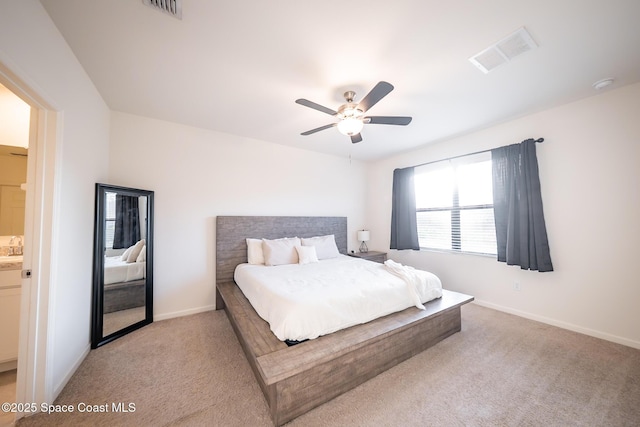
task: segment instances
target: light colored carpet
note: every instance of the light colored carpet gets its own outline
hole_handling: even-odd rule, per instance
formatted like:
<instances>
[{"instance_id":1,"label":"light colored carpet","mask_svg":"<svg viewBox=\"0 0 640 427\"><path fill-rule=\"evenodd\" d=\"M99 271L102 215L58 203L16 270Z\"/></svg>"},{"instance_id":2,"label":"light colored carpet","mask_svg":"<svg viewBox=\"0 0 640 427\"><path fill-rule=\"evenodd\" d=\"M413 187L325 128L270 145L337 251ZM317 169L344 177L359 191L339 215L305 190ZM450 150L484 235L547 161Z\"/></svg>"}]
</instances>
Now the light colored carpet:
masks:
<instances>
[{"instance_id":1,"label":"light colored carpet","mask_svg":"<svg viewBox=\"0 0 640 427\"><path fill-rule=\"evenodd\" d=\"M146 307L144 306L108 313L103 316L103 336L105 337L128 326L136 323L145 319L146 315Z\"/></svg>"},{"instance_id":2,"label":"light colored carpet","mask_svg":"<svg viewBox=\"0 0 640 427\"><path fill-rule=\"evenodd\" d=\"M0 372L0 403L10 402L11 403L15 402L16 392L16 379L17 371L15 369L8 371ZM15 415L13 413L0 410L0 426L11 425L15 419Z\"/></svg>"},{"instance_id":3,"label":"light colored carpet","mask_svg":"<svg viewBox=\"0 0 640 427\"><path fill-rule=\"evenodd\" d=\"M290 422L289 426L634 426L640 425L640 351L474 305L463 306L463 330L440 343L339 397ZM268 408L224 312L218 311L157 322L91 352L55 402L77 406L80 402L94 404L135 403L135 413L105 413L41 414L20 420L17 426L271 426Z\"/></svg>"}]
</instances>

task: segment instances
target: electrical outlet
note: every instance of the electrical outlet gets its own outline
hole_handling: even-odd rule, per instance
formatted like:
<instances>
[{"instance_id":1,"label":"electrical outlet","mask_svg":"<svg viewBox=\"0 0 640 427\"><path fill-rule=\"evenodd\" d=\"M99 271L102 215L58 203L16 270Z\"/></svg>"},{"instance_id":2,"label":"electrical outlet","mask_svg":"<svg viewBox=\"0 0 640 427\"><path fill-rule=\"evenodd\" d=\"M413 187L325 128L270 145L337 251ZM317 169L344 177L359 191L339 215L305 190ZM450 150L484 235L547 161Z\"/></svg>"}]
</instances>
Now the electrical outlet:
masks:
<instances>
[{"instance_id":1,"label":"electrical outlet","mask_svg":"<svg viewBox=\"0 0 640 427\"><path fill-rule=\"evenodd\" d=\"M520 291L522 290L521 283L519 281L515 281L513 285L513 289L516 291Z\"/></svg>"}]
</instances>

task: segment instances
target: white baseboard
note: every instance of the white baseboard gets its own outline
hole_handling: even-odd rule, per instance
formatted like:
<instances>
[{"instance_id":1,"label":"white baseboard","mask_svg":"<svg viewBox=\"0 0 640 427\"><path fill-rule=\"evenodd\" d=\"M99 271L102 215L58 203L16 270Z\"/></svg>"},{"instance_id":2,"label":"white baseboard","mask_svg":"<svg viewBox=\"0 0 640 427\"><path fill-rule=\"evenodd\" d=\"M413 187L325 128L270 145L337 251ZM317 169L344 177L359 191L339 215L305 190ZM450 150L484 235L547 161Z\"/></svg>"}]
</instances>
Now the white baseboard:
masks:
<instances>
[{"instance_id":1,"label":"white baseboard","mask_svg":"<svg viewBox=\"0 0 640 427\"><path fill-rule=\"evenodd\" d=\"M208 305L210 306L205 306L191 309L154 315L153 321L158 321L190 315L215 310L215 305Z\"/></svg>"},{"instance_id":2,"label":"white baseboard","mask_svg":"<svg viewBox=\"0 0 640 427\"><path fill-rule=\"evenodd\" d=\"M88 343L85 349L78 358L67 373L59 383L54 387L51 402L53 402L64 388L80 366L91 350L90 343Z\"/></svg>"},{"instance_id":3,"label":"white baseboard","mask_svg":"<svg viewBox=\"0 0 640 427\"><path fill-rule=\"evenodd\" d=\"M481 300L475 299L474 302L478 305L493 309L525 318L579 333L619 344L638 349L640 349L640 342L627 339L622 337L587 328L550 318L545 317L495 304Z\"/></svg>"}]
</instances>

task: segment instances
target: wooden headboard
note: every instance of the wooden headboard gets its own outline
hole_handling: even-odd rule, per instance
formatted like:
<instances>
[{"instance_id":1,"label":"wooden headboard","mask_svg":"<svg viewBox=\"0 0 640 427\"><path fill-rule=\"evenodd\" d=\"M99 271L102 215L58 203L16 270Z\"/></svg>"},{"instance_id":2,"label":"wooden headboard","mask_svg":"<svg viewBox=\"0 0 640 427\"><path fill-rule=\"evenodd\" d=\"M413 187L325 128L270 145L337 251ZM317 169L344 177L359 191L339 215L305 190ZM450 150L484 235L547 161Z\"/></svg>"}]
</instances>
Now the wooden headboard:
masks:
<instances>
[{"instance_id":1,"label":"wooden headboard","mask_svg":"<svg viewBox=\"0 0 640 427\"><path fill-rule=\"evenodd\" d=\"M217 216L216 221L216 284L233 281L234 270L238 264L247 262L247 253L246 238L257 238L274 239L286 237L298 237L302 238L333 234L339 251L343 254L347 254L347 217L301 217L279 216Z\"/></svg>"}]
</instances>

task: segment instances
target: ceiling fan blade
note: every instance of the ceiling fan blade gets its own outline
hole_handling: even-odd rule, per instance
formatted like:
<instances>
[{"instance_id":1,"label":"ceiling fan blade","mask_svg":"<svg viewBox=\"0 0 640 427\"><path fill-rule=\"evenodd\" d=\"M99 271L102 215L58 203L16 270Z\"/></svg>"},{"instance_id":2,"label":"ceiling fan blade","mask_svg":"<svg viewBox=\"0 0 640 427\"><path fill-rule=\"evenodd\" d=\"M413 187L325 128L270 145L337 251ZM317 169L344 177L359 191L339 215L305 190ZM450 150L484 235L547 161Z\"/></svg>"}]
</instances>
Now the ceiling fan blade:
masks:
<instances>
[{"instance_id":1,"label":"ceiling fan blade","mask_svg":"<svg viewBox=\"0 0 640 427\"><path fill-rule=\"evenodd\" d=\"M408 125L412 121L412 117L392 116L368 116L363 119L364 123L369 124L376 124L397 125Z\"/></svg>"},{"instance_id":2,"label":"ceiling fan blade","mask_svg":"<svg viewBox=\"0 0 640 427\"><path fill-rule=\"evenodd\" d=\"M300 134L304 136L305 136L324 130L329 128L334 127L338 124L337 123L333 123L331 124L326 125L307 131Z\"/></svg>"},{"instance_id":3,"label":"ceiling fan blade","mask_svg":"<svg viewBox=\"0 0 640 427\"><path fill-rule=\"evenodd\" d=\"M350 136L351 140L351 141L353 144L358 143L362 141L362 138L360 133L358 133L358 134Z\"/></svg>"},{"instance_id":4,"label":"ceiling fan blade","mask_svg":"<svg viewBox=\"0 0 640 427\"><path fill-rule=\"evenodd\" d=\"M359 102L358 108L364 112L368 110L393 90L394 88L390 83L381 81Z\"/></svg>"},{"instance_id":5,"label":"ceiling fan blade","mask_svg":"<svg viewBox=\"0 0 640 427\"><path fill-rule=\"evenodd\" d=\"M306 99L297 99L295 102L301 105L320 111L333 116L337 115L337 112L333 110L313 102Z\"/></svg>"}]
</instances>

